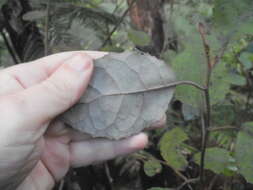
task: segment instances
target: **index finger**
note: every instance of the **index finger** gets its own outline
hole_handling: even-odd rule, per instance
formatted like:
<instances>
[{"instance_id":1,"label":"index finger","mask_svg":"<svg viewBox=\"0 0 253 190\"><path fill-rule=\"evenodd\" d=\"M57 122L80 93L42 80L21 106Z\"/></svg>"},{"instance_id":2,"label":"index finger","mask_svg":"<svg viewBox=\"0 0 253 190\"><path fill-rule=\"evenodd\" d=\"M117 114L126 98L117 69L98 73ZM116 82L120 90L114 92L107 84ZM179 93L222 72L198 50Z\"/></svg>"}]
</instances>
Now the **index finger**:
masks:
<instances>
[{"instance_id":1,"label":"index finger","mask_svg":"<svg viewBox=\"0 0 253 190\"><path fill-rule=\"evenodd\" d=\"M27 88L31 86L39 83L43 81L49 77L52 73L70 57L79 52L79 53L83 53L90 57L94 59L97 59L102 57L107 54L107 52L89 51L71 51L69 52L64 52L56 54L41 58L37 60L26 63L21 64L10 67L3 70L1 71L10 75L20 83L21 83L24 88Z\"/></svg>"}]
</instances>

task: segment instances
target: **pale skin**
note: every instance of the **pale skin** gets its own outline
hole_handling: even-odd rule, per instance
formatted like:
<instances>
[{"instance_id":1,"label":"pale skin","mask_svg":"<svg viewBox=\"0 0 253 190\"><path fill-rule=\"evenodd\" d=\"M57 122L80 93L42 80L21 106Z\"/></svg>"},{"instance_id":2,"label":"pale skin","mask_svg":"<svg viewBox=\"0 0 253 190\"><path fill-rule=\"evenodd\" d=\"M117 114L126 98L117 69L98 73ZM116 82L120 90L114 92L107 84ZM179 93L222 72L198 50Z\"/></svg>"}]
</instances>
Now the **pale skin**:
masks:
<instances>
[{"instance_id":1,"label":"pale skin","mask_svg":"<svg viewBox=\"0 0 253 190\"><path fill-rule=\"evenodd\" d=\"M93 72L93 60L105 55L107 53L99 52L66 52L49 56L32 62L7 68L0 71L0 179L0 190L50 190L54 187L55 183L65 176L70 167L80 167L100 162L111 159L117 156L127 154L144 148L148 142L147 136L143 133L118 141L112 141L104 139L96 139L73 130L55 119L55 118L77 102L80 97L85 91ZM163 120L153 125L158 127L164 124L165 118L161 119Z\"/></svg>"}]
</instances>

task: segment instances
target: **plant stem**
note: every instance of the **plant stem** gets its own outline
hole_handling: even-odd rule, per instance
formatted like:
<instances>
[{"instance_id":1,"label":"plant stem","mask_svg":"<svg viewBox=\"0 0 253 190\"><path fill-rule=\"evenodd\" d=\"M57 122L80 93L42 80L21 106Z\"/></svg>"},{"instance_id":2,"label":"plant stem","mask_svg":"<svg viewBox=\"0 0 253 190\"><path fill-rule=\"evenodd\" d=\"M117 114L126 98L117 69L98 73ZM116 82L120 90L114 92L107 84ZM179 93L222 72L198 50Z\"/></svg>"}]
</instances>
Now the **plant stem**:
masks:
<instances>
[{"instance_id":1,"label":"plant stem","mask_svg":"<svg viewBox=\"0 0 253 190\"><path fill-rule=\"evenodd\" d=\"M180 190L186 185L191 183L195 183L199 181L199 178L192 178L194 179L189 179L186 181L181 185L177 188L176 189L176 190Z\"/></svg>"},{"instance_id":2,"label":"plant stem","mask_svg":"<svg viewBox=\"0 0 253 190\"><path fill-rule=\"evenodd\" d=\"M200 22L198 28L203 44L204 48L207 61L208 70L210 70L212 67L211 56L210 52L210 48L207 42L206 38L205 34L206 36L205 28L203 24L201 23ZM210 77L207 76L208 81Z\"/></svg>"},{"instance_id":3,"label":"plant stem","mask_svg":"<svg viewBox=\"0 0 253 190\"><path fill-rule=\"evenodd\" d=\"M211 181L209 186L207 190L212 190L214 185L215 185L216 182L219 176L220 175L215 175Z\"/></svg>"},{"instance_id":4,"label":"plant stem","mask_svg":"<svg viewBox=\"0 0 253 190\"><path fill-rule=\"evenodd\" d=\"M205 173L204 175L205 159L206 150L209 134L210 122L211 112L210 95L209 90L211 75L213 66L218 62L217 57L213 60L211 54L210 47L207 41L206 36L205 28L203 24L199 23L198 28L203 44L207 62L207 68L206 83L206 87L204 91L204 101L205 103L202 116L202 131L201 135L202 139L201 151L200 170L200 178L201 188L205 190L205 178L204 180Z\"/></svg>"},{"instance_id":5,"label":"plant stem","mask_svg":"<svg viewBox=\"0 0 253 190\"><path fill-rule=\"evenodd\" d=\"M153 87L151 88L138 90L125 92L120 92L108 94L98 95L100 96L95 96L93 99L89 100L89 103L94 101L103 96L114 96L127 95L140 93L144 93L150 91L162 90L163 89L175 87L179 85L189 85L193 86L198 89L204 91L206 91L206 88L192 81L174 81L176 82L171 82L167 84Z\"/></svg>"},{"instance_id":6,"label":"plant stem","mask_svg":"<svg viewBox=\"0 0 253 190\"><path fill-rule=\"evenodd\" d=\"M49 46L48 48L49 44L48 46L49 36L49 22L50 6L50 0L48 0L47 3L46 13L45 22L45 42L44 40L45 47L44 56L47 56L48 54Z\"/></svg>"},{"instance_id":7,"label":"plant stem","mask_svg":"<svg viewBox=\"0 0 253 190\"><path fill-rule=\"evenodd\" d=\"M115 31L116 31L123 21L124 19L127 15L130 10L136 2L138 0L132 0L131 4L129 5L127 9L123 14L118 22L109 34L107 38L106 38L104 42L101 46L100 49L106 46L107 44L110 40Z\"/></svg>"},{"instance_id":8,"label":"plant stem","mask_svg":"<svg viewBox=\"0 0 253 190\"><path fill-rule=\"evenodd\" d=\"M238 131L241 129L239 127L227 126L223 127L218 127L214 128L214 127L208 129L209 132L219 131L226 130L233 130Z\"/></svg>"},{"instance_id":9,"label":"plant stem","mask_svg":"<svg viewBox=\"0 0 253 190\"><path fill-rule=\"evenodd\" d=\"M201 153L200 170L200 180L202 188L204 189L205 184L205 180L204 178L205 174L204 174L205 156L206 150L209 134L210 122L210 115L211 115L210 111L211 107L210 104L210 100L209 89L208 88L204 91L205 105L206 109L205 110L202 119L202 138Z\"/></svg>"}]
</instances>

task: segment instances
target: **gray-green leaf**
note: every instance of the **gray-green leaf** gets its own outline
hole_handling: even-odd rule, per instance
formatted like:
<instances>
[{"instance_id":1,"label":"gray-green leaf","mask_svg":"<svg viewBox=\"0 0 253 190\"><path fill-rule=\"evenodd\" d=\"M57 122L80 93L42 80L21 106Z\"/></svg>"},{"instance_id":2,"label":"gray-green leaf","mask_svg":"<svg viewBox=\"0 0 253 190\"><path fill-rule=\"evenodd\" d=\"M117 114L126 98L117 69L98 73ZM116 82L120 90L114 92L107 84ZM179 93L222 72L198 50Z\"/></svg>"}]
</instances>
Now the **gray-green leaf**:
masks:
<instances>
[{"instance_id":1,"label":"gray-green leaf","mask_svg":"<svg viewBox=\"0 0 253 190\"><path fill-rule=\"evenodd\" d=\"M151 177L161 172L162 168L161 164L157 161L154 159L153 159L146 161L144 164L144 171L146 174L146 175Z\"/></svg>"},{"instance_id":2,"label":"gray-green leaf","mask_svg":"<svg viewBox=\"0 0 253 190\"><path fill-rule=\"evenodd\" d=\"M165 133L161 139L160 144L159 142L161 154L165 161L166 160L169 164L169 165L178 170L180 170L184 169L187 165L188 162L187 161L185 157L183 156L182 151L182 144L186 139L187 141L188 137L186 133L181 129L177 127L177 128L172 129L172 130Z\"/></svg>"},{"instance_id":3,"label":"gray-green leaf","mask_svg":"<svg viewBox=\"0 0 253 190\"><path fill-rule=\"evenodd\" d=\"M35 10L33 11L27 12L27 13L23 15L23 19L29 21L33 21L41 19L45 17L46 17L47 13L46 11L40 10Z\"/></svg>"},{"instance_id":4,"label":"gray-green leaf","mask_svg":"<svg viewBox=\"0 0 253 190\"><path fill-rule=\"evenodd\" d=\"M128 31L128 36L131 41L136 45L143 46L148 45L150 42L150 37L145 32L141 31L139 31L131 29L131 30Z\"/></svg>"},{"instance_id":5,"label":"gray-green leaf","mask_svg":"<svg viewBox=\"0 0 253 190\"><path fill-rule=\"evenodd\" d=\"M206 150L205 163L205 168L208 169L209 169L219 174L224 172L227 167L228 167L230 156L228 151L224 149L220 148L209 148ZM197 153L194 157L195 161L198 163L200 163L200 159L201 153Z\"/></svg>"},{"instance_id":6,"label":"gray-green leaf","mask_svg":"<svg viewBox=\"0 0 253 190\"><path fill-rule=\"evenodd\" d=\"M135 52L126 52L124 53L111 53L95 61L95 66L94 73L86 92L82 97L79 102L64 114L60 117L64 122L76 129L89 134L94 137L104 137L112 139L120 139L138 133L156 122L162 118L173 95L174 87L165 87L171 82L175 81L175 77L168 65L152 56Z\"/></svg>"},{"instance_id":7,"label":"gray-green leaf","mask_svg":"<svg viewBox=\"0 0 253 190\"><path fill-rule=\"evenodd\" d=\"M235 150L235 155L237 164L239 168L239 173L240 173L245 177L248 182L253 183L253 153L252 149L253 145L253 122L248 122L243 125L243 127L242 131L240 131L237 137L237 140Z\"/></svg>"}]
</instances>

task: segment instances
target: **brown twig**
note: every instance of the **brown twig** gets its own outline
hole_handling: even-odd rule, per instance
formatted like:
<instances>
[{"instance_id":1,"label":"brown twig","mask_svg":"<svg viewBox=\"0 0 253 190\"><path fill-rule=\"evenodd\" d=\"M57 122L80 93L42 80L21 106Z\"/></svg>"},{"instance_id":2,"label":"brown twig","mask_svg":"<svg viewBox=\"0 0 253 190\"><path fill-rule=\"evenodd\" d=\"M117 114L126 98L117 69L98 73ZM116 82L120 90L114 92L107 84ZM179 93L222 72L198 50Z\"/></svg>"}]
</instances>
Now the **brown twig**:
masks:
<instances>
[{"instance_id":1,"label":"brown twig","mask_svg":"<svg viewBox=\"0 0 253 190\"><path fill-rule=\"evenodd\" d=\"M124 19L127 15L130 10L136 2L138 0L132 0L132 1L125 12L123 14L116 25L115 26L109 34L108 36L105 40L103 44L101 45L100 49L101 49L107 45L107 44L110 40L115 31L116 31L123 21Z\"/></svg>"},{"instance_id":2,"label":"brown twig","mask_svg":"<svg viewBox=\"0 0 253 190\"><path fill-rule=\"evenodd\" d=\"M180 190L186 185L191 183L195 183L199 181L199 178L195 178L193 179L189 179L182 184L177 188L176 189L176 190Z\"/></svg>"},{"instance_id":3,"label":"brown twig","mask_svg":"<svg viewBox=\"0 0 253 190\"><path fill-rule=\"evenodd\" d=\"M206 134L206 129L205 116L205 112L202 108L200 111L201 117L201 153L200 168L199 172L200 180L201 184L205 183L203 182L204 170L204 166L205 150L205 144L206 138L205 140Z\"/></svg>"},{"instance_id":4,"label":"brown twig","mask_svg":"<svg viewBox=\"0 0 253 190\"><path fill-rule=\"evenodd\" d=\"M209 89L211 76L213 65L213 63L211 55L210 47L207 41L206 36L205 27L203 24L199 23L198 28L198 30L200 34L202 40L205 53L207 62L207 68L206 83L206 87L204 91L204 95L205 107L204 111L202 115L202 132L201 136L202 140L201 151L200 170L200 182L203 190L205 187L204 170L205 160L205 156L207 143L209 135L208 127L209 129L210 127L210 121L211 111L210 98ZM217 61L216 59L215 62Z\"/></svg>"},{"instance_id":5,"label":"brown twig","mask_svg":"<svg viewBox=\"0 0 253 190\"><path fill-rule=\"evenodd\" d=\"M206 36L205 26L201 23L199 23L198 28L203 44L206 57L207 63L207 68L208 66L207 71L207 79L206 83L208 88L210 82L209 79L210 81L210 76L208 75L211 75L212 64L212 60L211 55L210 46L209 46L207 41Z\"/></svg>"},{"instance_id":6,"label":"brown twig","mask_svg":"<svg viewBox=\"0 0 253 190\"><path fill-rule=\"evenodd\" d=\"M225 130L240 130L240 128L231 126L227 126L223 127L219 127L213 128L208 128L208 131L211 132Z\"/></svg>"},{"instance_id":7,"label":"brown twig","mask_svg":"<svg viewBox=\"0 0 253 190\"><path fill-rule=\"evenodd\" d=\"M215 183L217 180L219 176L220 175L215 175L211 181L209 186L207 190L212 190L212 189L215 184Z\"/></svg>"}]
</instances>

